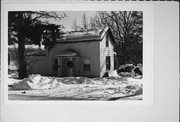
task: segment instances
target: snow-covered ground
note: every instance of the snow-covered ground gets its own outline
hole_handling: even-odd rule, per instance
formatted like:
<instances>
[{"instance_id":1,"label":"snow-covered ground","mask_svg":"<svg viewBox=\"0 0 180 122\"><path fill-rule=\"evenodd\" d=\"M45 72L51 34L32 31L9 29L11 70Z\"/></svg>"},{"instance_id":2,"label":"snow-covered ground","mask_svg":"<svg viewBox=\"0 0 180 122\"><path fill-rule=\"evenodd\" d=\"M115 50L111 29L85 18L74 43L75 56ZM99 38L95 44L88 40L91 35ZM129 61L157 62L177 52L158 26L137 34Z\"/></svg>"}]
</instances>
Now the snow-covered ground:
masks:
<instances>
[{"instance_id":1,"label":"snow-covered ground","mask_svg":"<svg viewBox=\"0 0 180 122\"><path fill-rule=\"evenodd\" d=\"M11 78L9 78L9 83L7 84L13 86L9 88L9 94L11 97L16 95L27 96L32 97L30 96L39 97L40 100L41 98L42 97L47 97L50 99L71 100L117 100L132 96L131 97L135 99L142 99L142 80L129 77L130 78L118 77L110 77L98 78L76 77L66 77L62 78L58 77L50 77L42 76L37 74L35 75L31 75L27 78L22 80L18 80ZM139 96L137 97L132 97L133 96ZM16 99L15 97L12 99Z\"/></svg>"}]
</instances>

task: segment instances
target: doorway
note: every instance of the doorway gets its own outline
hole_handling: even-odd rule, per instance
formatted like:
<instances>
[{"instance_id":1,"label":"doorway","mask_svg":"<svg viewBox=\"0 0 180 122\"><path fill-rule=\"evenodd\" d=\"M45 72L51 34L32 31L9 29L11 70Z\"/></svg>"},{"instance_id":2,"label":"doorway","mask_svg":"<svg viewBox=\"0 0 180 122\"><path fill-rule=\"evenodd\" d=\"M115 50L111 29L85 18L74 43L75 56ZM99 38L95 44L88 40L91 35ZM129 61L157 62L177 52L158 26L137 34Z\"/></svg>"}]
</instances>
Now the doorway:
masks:
<instances>
[{"instance_id":1,"label":"doorway","mask_svg":"<svg viewBox=\"0 0 180 122\"><path fill-rule=\"evenodd\" d=\"M79 57L71 57L69 56L65 57L58 57L53 60L56 60L57 64L56 62L56 66L53 67L56 67L57 71L56 69L57 73L57 76L64 77L72 76L76 76L78 75L79 65Z\"/></svg>"}]
</instances>

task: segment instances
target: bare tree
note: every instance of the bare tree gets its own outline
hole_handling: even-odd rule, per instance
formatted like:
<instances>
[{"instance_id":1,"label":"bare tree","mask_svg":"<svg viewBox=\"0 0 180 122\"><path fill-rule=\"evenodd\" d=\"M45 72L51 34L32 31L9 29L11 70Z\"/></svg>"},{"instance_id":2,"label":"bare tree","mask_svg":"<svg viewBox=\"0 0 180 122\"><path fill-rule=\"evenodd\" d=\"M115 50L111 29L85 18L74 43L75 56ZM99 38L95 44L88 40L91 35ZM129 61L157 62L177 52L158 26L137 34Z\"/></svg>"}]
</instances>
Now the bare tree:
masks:
<instances>
[{"instance_id":1,"label":"bare tree","mask_svg":"<svg viewBox=\"0 0 180 122\"><path fill-rule=\"evenodd\" d=\"M138 11L105 11L101 12L98 12L98 13L95 17L91 18L90 25L90 26L92 29L97 28L102 28L107 26L110 27L114 37L117 44L115 47L115 52L116 50L117 54L122 55L122 57L126 57L124 56L128 54L127 53L129 48L134 48L142 50L142 24L143 20L142 12Z\"/></svg>"},{"instance_id":2,"label":"bare tree","mask_svg":"<svg viewBox=\"0 0 180 122\"><path fill-rule=\"evenodd\" d=\"M85 12L82 16L82 28L86 30L88 29L88 22Z\"/></svg>"},{"instance_id":3,"label":"bare tree","mask_svg":"<svg viewBox=\"0 0 180 122\"><path fill-rule=\"evenodd\" d=\"M89 25L90 25L90 29L100 29L105 27L108 26L108 22L110 22L106 19L109 19L103 15L106 13L102 12L97 12L97 14L93 17L91 17Z\"/></svg>"},{"instance_id":4,"label":"bare tree","mask_svg":"<svg viewBox=\"0 0 180 122\"><path fill-rule=\"evenodd\" d=\"M72 28L74 31L78 31L79 29L79 25L78 27L77 21L78 20L74 19L72 24Z\"/></svg>"},{"instance_id":5,"label":"bare tree","mask_svg":"<svg viewBox=\"0 0 180 122\"><path fill-rule=\"evenodd\" d=\"M91 17L90 22L90 28L92 29L96 29L97 27L96 28L95 18Z\"/></svg>"},{"instance_id":6,"label":"bare tree","mask_svg":"<svg viewBox=\"0 0 180 122\"><path fill-rule=\"evenodd\" d=\"M90 29L99 29L105 27L105 25L103 25L102 21L100 17L101 16L96 15L93 17L91 17L89 25L90 27Z\"/></svg>"}]
</instances>

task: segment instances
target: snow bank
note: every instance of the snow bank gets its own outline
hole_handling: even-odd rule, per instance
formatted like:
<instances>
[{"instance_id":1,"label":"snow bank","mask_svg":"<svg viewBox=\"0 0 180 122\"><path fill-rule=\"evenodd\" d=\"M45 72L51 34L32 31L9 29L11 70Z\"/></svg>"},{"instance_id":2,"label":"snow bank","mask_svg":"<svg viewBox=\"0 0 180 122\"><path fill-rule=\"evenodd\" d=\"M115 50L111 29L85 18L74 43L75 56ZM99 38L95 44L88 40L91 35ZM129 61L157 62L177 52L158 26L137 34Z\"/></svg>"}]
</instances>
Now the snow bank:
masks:
<instances>
[{"instance_id":1,"label":"snow bank","mask_svg":"<svg viewBox=\"0 0 180 122\"><path fill-rule=\"evenodd\" d=\"M122 77L117 74L117 70L112 70L114 71L109 71L108 73L109 77Z\"/></svg>"},{"instance_id":2,"label":"snow bank","mask_svg":"<svg viewBox=\"0 0 180 122\"><path fill-rule=\"evenodd\" d=\"M31 75L27 78L18 82L14 83L12 87L15 90L8 91L13 94L17 94L21 95L23 94L31 96L43 96L53 98L65 99L82 100L114 100L129 96L136 95L141 95L142 93L142 83L141 79L130 78L118 77L111 77L97 78L77 77L66 77L62 78L56 77L48 77L39 75L35 74L37 75ZM21 90L28 90L23 92Z\"/></svg>"},{"instance_id":3,"label":"snow bank","mask_svg":"<svg viewBox=\"0 0 180 122\"><path fill-rule=\"evenodd\" d=\"M11 78L8 78L8 86L10 86L16 83L18 83L22 81L22 80L15 79Z\"/></svg>"},{"instance_id":4,"label":"snow bank","mask_svg":"<svg viewBox=\"0 0 180 122\"><path fill-rule=\"evenodd\" d=\"M96 78L78 77L66 77L62 78L52 77L48 77L35 74L36 75L31 75L27 78L19 82L13 84L12 88L16 90L23 90L40 89L51 89L65 85L100 85L119 85L123 86L124 85L126 86L131 85L135 86L140 87L142 86L142 82L141 84L140 79L135 79L131 78L127 79L119 77L112 77L100 78Z\"/></svg>"},{"instance_id":5,"label":"snow bank","mask_svg":"<svg viewBox=\"0 0 180 122\"><path fill-rule=\"evenodd\" d=\"M49 89L54 88L58 85L59 85L56 79L52 77L43 77L40 75L30 75L29 77L25 79L20 82L13 84L12 88L16 90L24 90L39 89Z\"/></svg>"},{"instance_id":6,"label":"snow bank","mask_svg":"<svg viewBox=\"0 0 180 122\"><path fill-rule=\"evenodd\" d=\"M40 89L51 89L61 85L76 84L95 84L95 81L92 79L84 77L69 77L59 78L53 77L49 77L38 75L30 75L29 77L19 82L16 82L14 83L12 88L16 90L23 90ZM11 85L14 81L14 79L10 79L9 83L10 81Z\"/></svg>"}]
</instances>

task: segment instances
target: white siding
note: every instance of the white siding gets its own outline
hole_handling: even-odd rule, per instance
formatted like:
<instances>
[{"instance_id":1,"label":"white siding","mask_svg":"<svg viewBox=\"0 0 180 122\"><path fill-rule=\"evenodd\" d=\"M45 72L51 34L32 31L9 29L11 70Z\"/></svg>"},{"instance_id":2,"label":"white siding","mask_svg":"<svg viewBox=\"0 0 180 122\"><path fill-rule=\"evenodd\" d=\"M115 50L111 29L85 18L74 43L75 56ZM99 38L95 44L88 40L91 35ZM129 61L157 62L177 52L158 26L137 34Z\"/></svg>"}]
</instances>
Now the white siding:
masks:
<instances>
[{"instance_id":1,"label":"white siding","mask_svg":"<svg viewBox=\"0 0 180 122\"><path fill-rule=\"evenodd\" d=\"M106 56L110 56L111 64L111 69L109 70L114 70L114 54L112 42L110 41L110 36L108 36L109 38L106 38L106 34L103 39L100 43L100 77L102 77L106 71ZM106 47L106 39L108 39L109 45L110 46Z\"/></svg>"}]
</instances>

